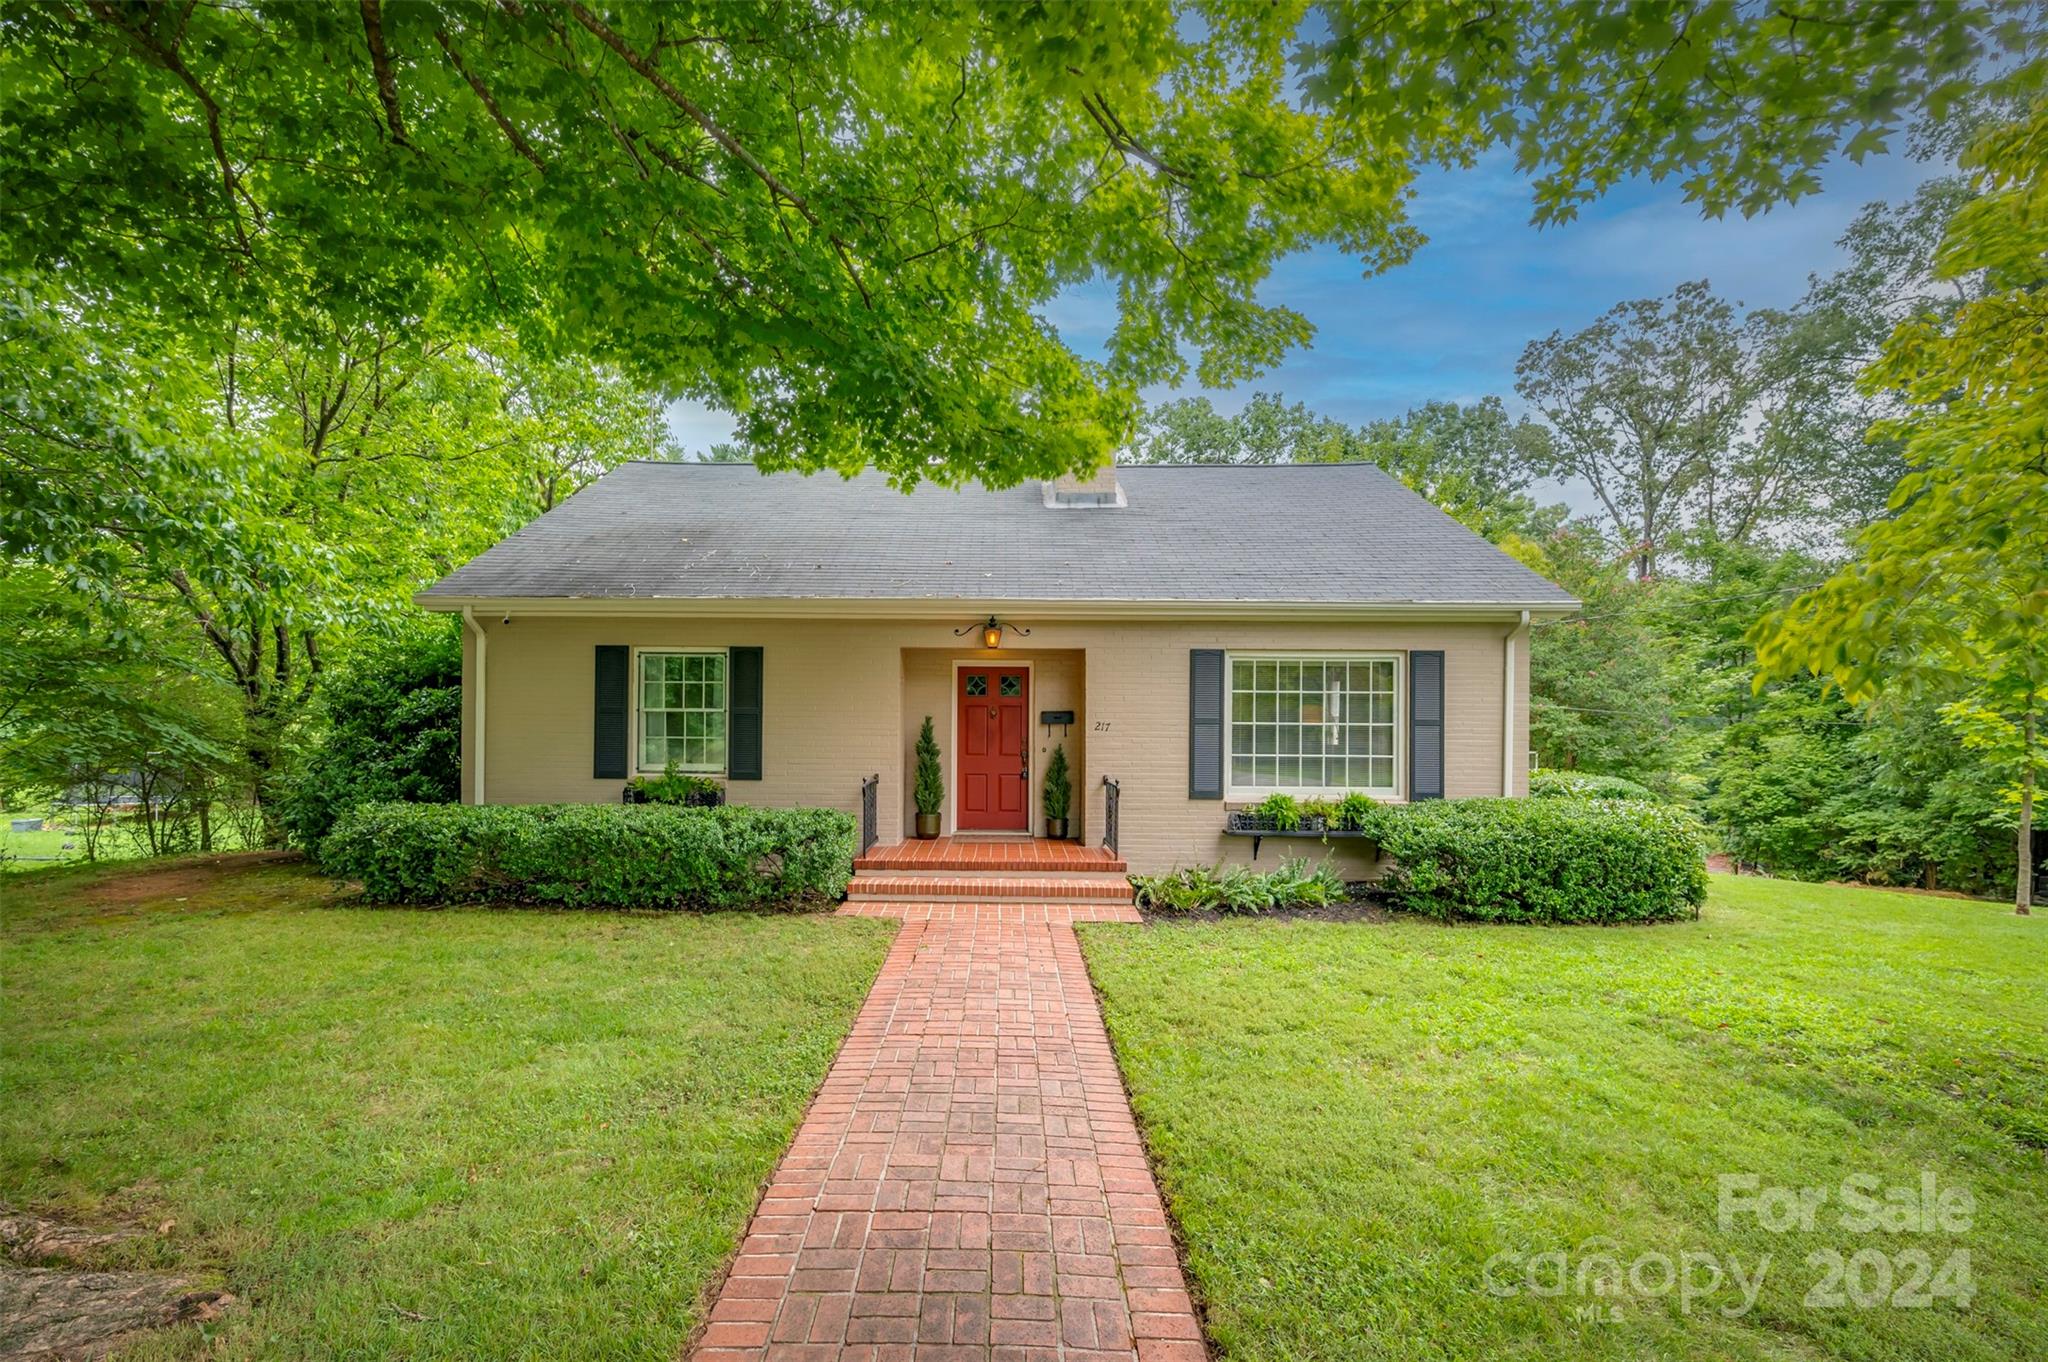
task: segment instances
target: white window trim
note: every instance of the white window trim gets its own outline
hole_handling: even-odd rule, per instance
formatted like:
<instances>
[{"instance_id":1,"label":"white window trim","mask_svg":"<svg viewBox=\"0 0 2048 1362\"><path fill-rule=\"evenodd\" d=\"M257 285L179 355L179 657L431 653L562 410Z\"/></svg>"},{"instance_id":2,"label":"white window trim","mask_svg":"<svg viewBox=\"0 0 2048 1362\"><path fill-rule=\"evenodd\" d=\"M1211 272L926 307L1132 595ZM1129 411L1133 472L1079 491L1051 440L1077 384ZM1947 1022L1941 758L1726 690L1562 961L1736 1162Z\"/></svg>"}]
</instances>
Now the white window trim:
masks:
<instances>
[{"instance_id":1,"label":"white window trim","mask_svg":"<svg viewBox=\"0 0 2048 1362\"><path fill-rule=\"evenodd\" d=\"M660 775L666 766L646 767L641 760L644 749L644 707L642 701L642 683L641 660L644 655L692 655L727 657L724 712L726 728L727 761L717 766L693 766L677 763L678 774L726 776L729 766L731 684L729 649L719 648L650 646L633 648L630 679L633 715L632 764L636 775Z\"/></svg>"},{"instance_id":2,"label":"white window trim","mask_svg":"<svg viewBox=\"0 0 2048 1362\"><path fill-rule=\"evenodd\" d=\"M1400 801L1407 758L1406 669L1407 653L1395 651L1362 651L1295 649L1225 651L1224 680L1223 752L1225 785L1224 798L1226 803L1256 803L1277 792L1301 799L1336 800L1355 789L1377 800ZM1241 787L1231 783L1234 761L1235 722L1232 717L1234 665L1236 661L1276 660L1304 662L1392 662L1394 711L1393 785L1389 788L1273 786Z\"/></svg>"}]
</instances>

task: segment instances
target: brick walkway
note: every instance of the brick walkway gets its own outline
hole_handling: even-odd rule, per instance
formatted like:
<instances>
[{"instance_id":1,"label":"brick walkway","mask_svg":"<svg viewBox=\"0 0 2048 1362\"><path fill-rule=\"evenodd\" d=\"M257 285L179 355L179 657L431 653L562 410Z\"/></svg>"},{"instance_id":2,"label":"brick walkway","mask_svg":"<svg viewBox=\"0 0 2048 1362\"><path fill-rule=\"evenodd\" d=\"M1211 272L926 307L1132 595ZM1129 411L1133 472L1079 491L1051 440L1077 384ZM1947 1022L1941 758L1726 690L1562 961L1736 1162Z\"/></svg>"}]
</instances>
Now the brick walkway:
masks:
<instances>
[{"instance_id":1,"label":"brick walkway","mask_svg":"<svg viewBox=\"0 0 2048 1362\"><path fill-rule=\"evenodd\" d=\"M860 1016L761 1204L693 1355L700 1362L916 1359L920 1362L1202 1362L1206 1355L1165 1220L1072 929L1044 905L980 905L973 916L907 917Z\"/></svg>"}]
</instances>

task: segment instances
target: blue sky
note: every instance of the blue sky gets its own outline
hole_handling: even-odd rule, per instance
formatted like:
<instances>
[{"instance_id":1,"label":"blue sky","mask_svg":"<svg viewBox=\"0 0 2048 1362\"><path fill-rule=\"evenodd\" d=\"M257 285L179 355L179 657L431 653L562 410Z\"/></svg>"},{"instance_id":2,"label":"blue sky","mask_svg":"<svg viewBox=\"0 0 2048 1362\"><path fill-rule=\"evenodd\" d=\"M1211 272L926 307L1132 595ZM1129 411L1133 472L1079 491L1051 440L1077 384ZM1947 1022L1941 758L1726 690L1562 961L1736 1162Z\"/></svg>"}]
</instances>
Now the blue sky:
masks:
<instances>
[{"instance_id":1,"label":"blue sky","mask_svg":"<svg viewBox=\"0 0 2048 1362\"><path fill-rule=\"evenodd\" d=\"M1627 181L1568 225L1539 229L1529 225L1530 192L1504 153L1469 171L1428 171L1418 183L1409 215L1429 239L1409 264L1369 280L1337 250L1316 250L1282 261L1262 289L1262 298L1296 308L1318 328L1314 342L1256 381L1210 395L1222 410L1233 411L1255 391L1274 391L1348 422L1391 416L1428 399L1471 400L1495 392L1514 405L1514 364L1526 342L1555 330L1581 328L1617 301L1664 294L1683 281L1706 277L1721 294L1750 307L1788 305L1804 294L1808 274L1833 270L1841 257L1835 241L1865 202L1902 199L1942 168L1893 155L1829 167L1821 194L1752 218L1704 219L1673 182ZM1064 294L1048 311L1063 336L1082 353L1095 355L1115 318L1109 290L1091 286ZM670 424L688 449L726 437L732 422L722 414L683 402L670 409ZM1154 389L1148 401L1175 394Z\"/></svg>"}]
</instances>

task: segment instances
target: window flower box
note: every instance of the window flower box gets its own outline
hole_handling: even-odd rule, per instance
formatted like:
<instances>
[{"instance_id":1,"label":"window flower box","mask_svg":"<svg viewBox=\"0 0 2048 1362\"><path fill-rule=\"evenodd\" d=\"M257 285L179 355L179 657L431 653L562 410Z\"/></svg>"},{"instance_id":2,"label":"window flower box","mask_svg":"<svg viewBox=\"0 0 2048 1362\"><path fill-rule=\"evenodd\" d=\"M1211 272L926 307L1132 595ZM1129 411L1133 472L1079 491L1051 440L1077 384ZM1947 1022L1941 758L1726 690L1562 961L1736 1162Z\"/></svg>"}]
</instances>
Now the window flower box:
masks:
<instances>
[{"instance_id":1,"label":"window flower box","mask_svg":"<svg viewBox=\"0 0 2048 1362\"><path fill-rule=\"evenodd\" d=\"M1332 830L1322 814L1303 814L1295 827L1282 829L1275 815L1248 809L1231 812L1228 816L1227 831L1234 834L1272 834L1291 833L1321 835Z\"/></svg>"}]
</instances>

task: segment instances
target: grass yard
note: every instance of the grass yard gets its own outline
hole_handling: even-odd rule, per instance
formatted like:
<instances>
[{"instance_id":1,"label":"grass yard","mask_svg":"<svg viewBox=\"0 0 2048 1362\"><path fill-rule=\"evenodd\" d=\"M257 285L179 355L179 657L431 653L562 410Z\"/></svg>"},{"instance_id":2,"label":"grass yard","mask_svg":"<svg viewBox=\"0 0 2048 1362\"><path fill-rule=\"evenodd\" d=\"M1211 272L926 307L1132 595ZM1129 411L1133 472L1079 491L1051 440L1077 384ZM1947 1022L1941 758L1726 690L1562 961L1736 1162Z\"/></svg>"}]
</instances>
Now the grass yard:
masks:
<instances>
[{"instance_id":1,"label":"grass yard","mask_svg":"<svg viewBox=\"0 0 2048 1362\"><path fill-rule=\"evenodd\" d=\"M722 1265L877 970L889 936L886 924L835 918L372 910L335 903L332 885L294 864L216 869L57 870L7 878L0 890L0 1200L88 1223L174 1221L171 1234L126 1247L121 1265L176 1267L240 1294L252 1308L213 1326L159 1333L126 1357L674 1358L696 1322L699 1294Z\"/></svg>"},{"instance_id":2,"label":"grass yard","mask_svg":"<svg viewBox=\"0 0 2048 1362\"><path fill-rule=\"evenodd\" d=\"M1717 876L1701 922L1650 928L1451 928L1424 922L1086 926L1084 947L1215 1338L1227 1359L1918 1359L1937 1362L2048 1357L2048 922L1985 903ZM1918 1192L1923 1171L1974 1195L1968 1228L1919 1234L1844 1227L1840 1184L1857 1173ZM1828 1187L1810 1231L1764 1229L1752 1213L1718 1229L1719 1173L1758 1175L1762 1186ZM1912 1249L1937 1267L1967 1249L1975 1299L1913 1307L1889 1299L1918 1274ZM1719 1268L1726 1283L1682 1303L1651 1254L1688 1254L1696 1288ZM1807 1305L1808 1291L1828 1287L1828 1251L1852 1265L1836 1306ZM1638 1277L1602 1296L1603 1255ZM1732 1268L1754 1280L1765 1255L1761 1290L1745 1313Z\"/></svg>"}]
</instances>

